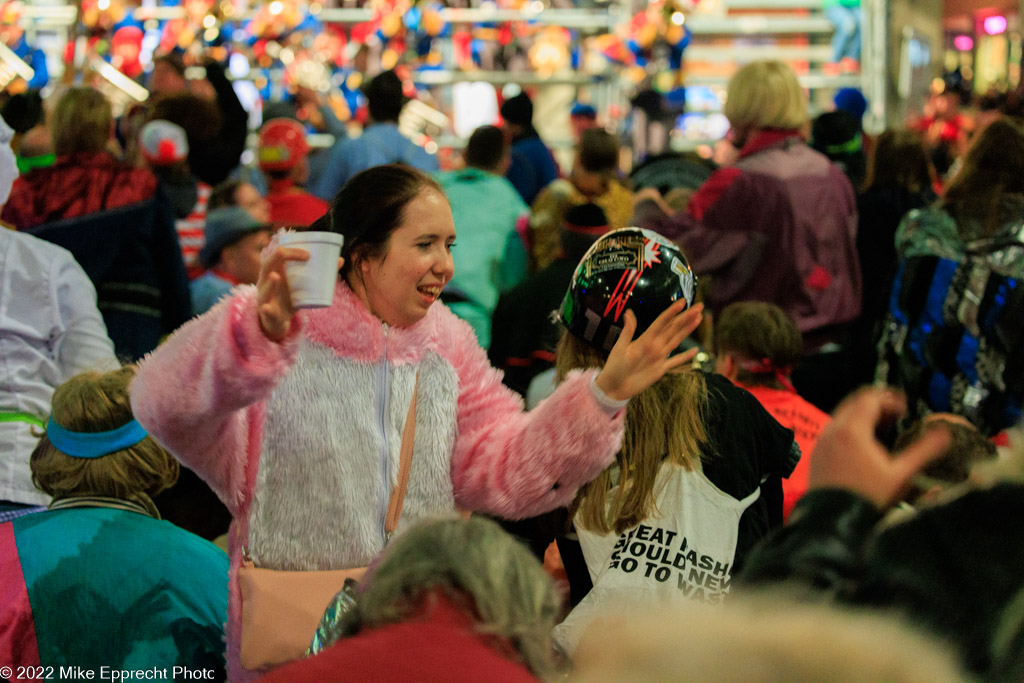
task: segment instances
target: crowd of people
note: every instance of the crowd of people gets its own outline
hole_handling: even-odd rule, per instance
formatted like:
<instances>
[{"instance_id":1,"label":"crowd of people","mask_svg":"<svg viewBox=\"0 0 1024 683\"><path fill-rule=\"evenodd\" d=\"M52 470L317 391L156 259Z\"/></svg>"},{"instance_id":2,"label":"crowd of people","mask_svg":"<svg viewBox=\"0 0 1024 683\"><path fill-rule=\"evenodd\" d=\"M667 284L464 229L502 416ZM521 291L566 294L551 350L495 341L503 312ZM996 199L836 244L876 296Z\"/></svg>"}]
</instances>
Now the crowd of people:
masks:
<instances>
[{"instance_id":1,"label":"crowd of people","mask_svg":"<svg viewBox=\"0 0 1024 683\"><path fill-rule=\"evenodd\" d=\"M200 671L213 680L733 680L1021 681L1024 676L1024 535L1016 521L1024 510L1024 285L1024 127L1008 105L959 127L955 146L921 123L871 136L862 129L864 97L846 89L814 122L794 73L782 62L754 61L732 75L724 110L732 129L710 160L671 154L626 170L618 136L595 123L579 129L571 168L562 169L536 129L527 92L504 101L501 123L473 131L458 167L445 169L396 125L408 93L397 74L385 70L364 85L369 125L323 150L311 149L304 124L282 107L257 130L253 164L243 165L249 121L217 62L196 83L170 54L158 60L147 103L119 114L96 89L70 86L34 108L19 100L0 107L17 128L0 121L0 560L9 584L0 594L0 663L41 681L47 668ZM311 256L281 236L311 230L342 238L332 304L313 308L297 305L289 269Z\"/></svg>"}]
</instances>

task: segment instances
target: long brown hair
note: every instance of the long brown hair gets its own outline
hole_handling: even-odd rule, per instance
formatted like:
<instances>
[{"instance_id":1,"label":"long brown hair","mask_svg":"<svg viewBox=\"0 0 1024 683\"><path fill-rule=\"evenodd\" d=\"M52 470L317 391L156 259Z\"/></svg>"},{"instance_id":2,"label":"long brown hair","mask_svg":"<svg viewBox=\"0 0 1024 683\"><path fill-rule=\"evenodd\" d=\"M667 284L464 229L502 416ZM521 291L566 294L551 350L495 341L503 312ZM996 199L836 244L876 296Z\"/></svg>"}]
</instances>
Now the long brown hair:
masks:
<instances>
[{"instance_id":1,"label":"long brown hair","mask_svg":"<svg viewBox=\"0 0 1024 683\"><path fill-rule=\"evenodd\" d=\"M1003 118L990 123L968 150L961 169L947 188L943 204L962 230L965 219L980 221L981 235L962 235L965 239L993 235L1003 218L1000 213L1000 202L1006 194L1024 194L1024 130L1019 123Z\"/></svg>"},{"instance_id":2,"label":"long brown hair","mask_svg":"<svg viewBox=\"0 0 1024 683\"><path fill-rule=\"evenodd\" d=\"M899 187L914 193L922 192L930 187L933 181L933 171L920 134L913 131L888 129L877 138L870 154L866 178L862 188L866 190L878 187Z\"/></svg>"},{"instance_id":3,"label":"long brown hair","mask_svg":"<svg viewBox=\"0 0 1024 683\"><path fill-rule=\"evenodd\" d=\"M707 389L705 378L700 372L689 370L667 374L649 388L630 399L626 409L624 439L615 464L579 490L574 505L577 523L586 529L602 533L621 532L636 525L656 512L655 484L663 463L670 463L690 470L699 469L702 450L707 450L707 434L705 424ZM557 381L562 381L572 369L604 367L605 356L571 333L565 332L558 345L555 364Z\"/></svg>"}]
</instances>

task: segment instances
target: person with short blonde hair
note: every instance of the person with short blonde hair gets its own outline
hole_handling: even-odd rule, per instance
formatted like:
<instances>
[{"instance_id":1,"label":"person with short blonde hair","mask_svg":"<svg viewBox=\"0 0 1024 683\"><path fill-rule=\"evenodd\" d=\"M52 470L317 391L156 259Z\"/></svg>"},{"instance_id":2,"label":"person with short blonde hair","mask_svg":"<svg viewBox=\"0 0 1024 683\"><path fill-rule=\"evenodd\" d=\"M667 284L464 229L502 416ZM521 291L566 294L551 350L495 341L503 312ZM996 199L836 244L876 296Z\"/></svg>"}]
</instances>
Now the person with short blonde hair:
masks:
<instances>
[{"instance_id":1,"label":"person with short blonde hair","mask_svg":"<svg viewBox=\"0 0 1024 683\"><path fill-rule=\"evenodd\" d=\"M157 668L179 666L208 671L212 680L224 679L223 625L227 613L226 554L210 543L160 518L152 497L177 481L179 463L137 423L129 405L128 386L136 372L128 366L105 373L89 372L75 376L56 389L44 434L30 459L34 484L54 498L48 510L22 516L0 526L0 572L9 588L0 597L0 612L8 618L0 642L0 660L11 666L57 667L72 662L95 671L105 667L123 671L143 663Z\"/></svg>"},{"instance_id":2,"label":"person with short blonde hair","mask_svg":"<svg viewBox=\"0 0 1024 683\"><path fill-rule=\"evenodd\" d=\"M138 442L101 457L84 457L66 454L45 433L30 458L33 484L61 505L60 501L77 497L101 497L133 502L145 509L149 515L159 516L151 498L174 484L179 475L179 463L162 447L146 434ZM60 386L54 393L48 432L58 427L83 433L102 432L115 429L133 421L126 387L135 374L133 366L126 366L107 373L89 372L75 376Z\"/></svg>"},{"instance_id":3,"label":"person with short blonde hair","mask_svg":"<svg viewBox=\"0 0 1024 683\"><path fill-rule=\"evenodd\" d=\"M59 157L82 152L96 152L104 150L113 133L113 117L110 103L102 93L92 88L82 87L73 87L66 91L58 101L50 117L50 127L54 150Z\"/></svg>"},{"instance_id":4,"label":"person with short blonde hair","mask_svg":"<svg viewBox=\"0 0 1024 683\"><path fill-rule=\"evenodd\" d=\"M761 60L747 64L735 73L729 81L727 90L728 94L723 111L729 121L735 135L738 131L756 129L800 129L808 123L807 98L792 70L782 62L771 60Z\"/></svg>"},{"instance_id":5,"label":"person with short blonde hair","mask_svg":"<svg viewBox=\"0 0 1024 683\"><path fill-rule=\"evenodd\" d=\"M843 171L806 143L807 99L791 69L779 61L755 61L741 68L731 79L724 111L731 124L731 143L738 149L734 163L718 169L693 195L684 211L673 212L654 189L639 193L633 221L674 240L692 257L695 274L714 278L706 303L716 314L733 302L755 300L775 303L794 319L803 337L802 362L793 374L793 385L809 401L827 413L852 387L848 364L850 326L860 312L862 286L856 246L857 209L854 191Z\"/></svg>"}]
</instances>

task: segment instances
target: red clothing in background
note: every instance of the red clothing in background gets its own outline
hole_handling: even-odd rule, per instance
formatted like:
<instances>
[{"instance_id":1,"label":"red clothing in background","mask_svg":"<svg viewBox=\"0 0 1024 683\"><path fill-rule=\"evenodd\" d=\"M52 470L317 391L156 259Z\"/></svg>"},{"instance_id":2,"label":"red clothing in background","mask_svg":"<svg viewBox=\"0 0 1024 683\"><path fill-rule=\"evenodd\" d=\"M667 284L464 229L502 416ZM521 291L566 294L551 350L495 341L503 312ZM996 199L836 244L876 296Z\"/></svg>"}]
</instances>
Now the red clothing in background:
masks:
<instances>
[{"instance_id":1,"label":"red clothing in background","mask_svg":"<svg viewBox=\"0 0 1024 683\"><path fill-rule=\"evenodd\" d=\"M281 181L271 181L270 190L266 198L270 205L270 213L271 223L276 227L307 227L325 214L329 210L330 206L327 202L299 188L292 185L290 179Z\"/></svg>"},{"instance_id":2,"label":"red clothing in background","mask_svg":"<svg viewBox=\"0 0 1024 683\"><path fill-rule=\"evenodd\" d=\"M807 492L811 453L821 432L830 421L831 417L808 402L792 391L775 389L762 386L750 386L737 384L752 393L767 411L783 426L794 431L794 437L802 452L801 458L789 478L782 480L783 492L783 519L786 520L795 504Z\"/></svg>"},{"instance_id":3,"label":"red clothing in background","mask_svg":"<svg viewBox=\"0 0 1024 683\"><path fill-rule=\"evenodd\" d=\"M537 679L521 664L504 655L514 651L503 640L477 632L478 625L470 616L439 595L437 601L421 615L402 623L387 625L342 640L313 657L292 662L274 670L260 681L267 683L291 683L295 681L357 681L361 683L412 681L423 683L475 683L481 681L500 681L504 683L536 683Z\"/></svg>"},{"instance_id":4,"label":"red clothing in background","mask_svg":"<svg viewBox=\"0 0 1024 683\"><path fill-rule=\"evenodd\" d=\"M58 158L54 166L37 169L15 180L9 200L0 214L0 219L13 225L20 231L54 221L77 217L140 202L151 197L157 190L157 178L147 169L130 167L106 152L83 152Z\"/></svg>"}]
</instances>

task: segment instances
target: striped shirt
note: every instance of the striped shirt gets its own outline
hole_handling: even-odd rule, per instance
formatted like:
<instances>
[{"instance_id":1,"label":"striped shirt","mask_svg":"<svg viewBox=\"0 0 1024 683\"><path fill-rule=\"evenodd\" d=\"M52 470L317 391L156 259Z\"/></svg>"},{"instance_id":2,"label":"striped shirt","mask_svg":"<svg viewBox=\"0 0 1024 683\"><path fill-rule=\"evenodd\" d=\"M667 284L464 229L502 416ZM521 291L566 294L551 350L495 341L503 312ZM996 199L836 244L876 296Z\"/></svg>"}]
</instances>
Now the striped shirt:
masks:
<instances>
[{"instance_id":1,"label":"striped shirt","mask_svg":"<svg viewBox=\"0 0 1024 683\"><path fill-rule=\"evenodd\" d=\"M198 255L205 243L205 225L208 201L212 187L200 181L197 185L197 197L196 204L185 218L176 219L175 226L188 276L191 281L203 273L204 269L199 261Z\"/></svg>"}]
</instances>

